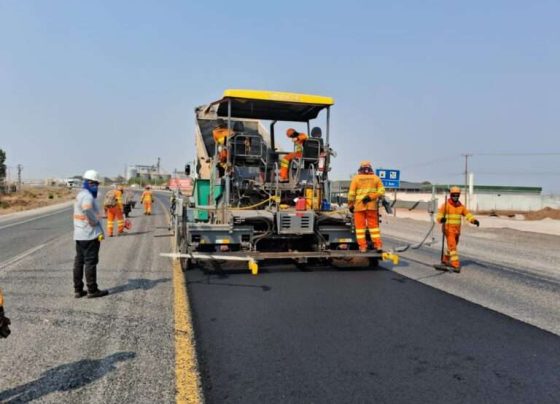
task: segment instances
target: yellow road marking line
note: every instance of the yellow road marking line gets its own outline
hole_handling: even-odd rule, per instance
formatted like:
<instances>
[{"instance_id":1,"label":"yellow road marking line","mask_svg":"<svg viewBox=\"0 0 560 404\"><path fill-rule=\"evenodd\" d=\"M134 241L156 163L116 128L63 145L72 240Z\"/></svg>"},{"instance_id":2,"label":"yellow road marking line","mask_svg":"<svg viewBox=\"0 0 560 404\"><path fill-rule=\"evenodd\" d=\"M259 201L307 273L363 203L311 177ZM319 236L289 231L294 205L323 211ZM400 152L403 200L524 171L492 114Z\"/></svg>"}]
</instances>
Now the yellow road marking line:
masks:
<instances>
[{"instance_id":1,"label":"yellow road marking line","mask_svg":"<svg viewBox=\"0 0 560 404\"><path fill-rule=\"evenodd\" d=\"M172 267L173 271L174 304L175 336L175 342L176 358L175 362L176 384L176 403L204 403L196 353L194 332L189 301L187 293L185 277L178 259L173 259ZM165 213L168 221L170 220L170 216L167 210L161 201L157 199L160 206ZM175 250L174 239L173 237L171 244L173 251Z\"/></svg>"},{"instance_id":2,"label":"yellow road marking line","mask_svg":"<svg viewBox=\"0 0 560 404\"><path fill-rule=\"evenodd\" d=\"M176 403L203 403L202 397L201 385L195 346L194 333L189 302L185 285L185 278L178 260L174 258L173 263L174 310L175 324L176 371Z\"/></svg>"}]
</instances>

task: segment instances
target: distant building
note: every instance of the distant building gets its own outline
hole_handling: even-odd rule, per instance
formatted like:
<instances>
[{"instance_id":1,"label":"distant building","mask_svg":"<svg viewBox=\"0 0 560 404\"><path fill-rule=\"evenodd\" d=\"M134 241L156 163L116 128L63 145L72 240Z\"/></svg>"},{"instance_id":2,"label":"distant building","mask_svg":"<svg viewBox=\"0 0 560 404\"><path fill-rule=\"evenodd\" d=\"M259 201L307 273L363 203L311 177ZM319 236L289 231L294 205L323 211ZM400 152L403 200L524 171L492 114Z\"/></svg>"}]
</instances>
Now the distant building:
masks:
<instances>
[{"instance_id":1,"label":"distant building","mask_svg":"<svg viewBox=\"0 0 560 404\"><path fill-rule=\"evenodd\" d=\"M166 179L170 178L170 175L162 173L158 165L142 165L137 164L133 165L128 165L126 172L126 181L135 178L140 178L146 180L159 180Z\"/></svg>"},{"instance_id":2,"label":"distant building","mask_svg":"<svg viewBox=\"0 0 560 404\"><path fill-rule=\"evenodd\" d=\"M432 184L428 182L417 183L413 182L401 181L399 189L386 188L386 195L390 200L397 196L396 206L401 208L414 209L425 209L432 196L433 190L439 203L442 203L448 191L450 185L458 185L462 190L462 202L468 196L467 206L475 211L508 210L515 210L524 211L537 210L547 207L558 208L560 204L559 198L542 195L542 187L503 186L474 185L472 193L464 191L464 187L459 184ZM347 203L347 195L350 184L349 180L331 181L331 201L338 204Z\"/></svg>"}]
</instances>

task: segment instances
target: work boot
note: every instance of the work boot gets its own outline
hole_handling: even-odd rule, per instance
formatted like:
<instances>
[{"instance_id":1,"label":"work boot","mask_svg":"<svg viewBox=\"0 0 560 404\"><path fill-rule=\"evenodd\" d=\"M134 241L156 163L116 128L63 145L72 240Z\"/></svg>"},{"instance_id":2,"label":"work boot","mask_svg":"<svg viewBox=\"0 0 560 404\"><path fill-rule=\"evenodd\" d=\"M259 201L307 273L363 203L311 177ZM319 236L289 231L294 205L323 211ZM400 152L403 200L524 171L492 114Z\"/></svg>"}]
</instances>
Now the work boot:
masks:
<instances>
[{"instance_id":1,"label":"work boot","mask_svg":"<svg viewBox=\"0 0 560 404\"><path fill-rule=\"evenodd\" d=\"M87 296L87 298L96 298L105 296L109 294L110 293L106 290L102 290L98 289L94 291L88 291Z\"/></svg>"},{"instance_id":2,"label":"work boot","mask_svg":"<svg viewBox=\"0 0 560 404\"><path fill-rule=\"evenodd\" d=\"M453 272L458 273L462 272L461 271L461 268L459 267L453 267Z\"/></svg>"},{"instance_id":3,"label":"work boot","mask_svg":"<svg viewBox=\"0 0 560 404\"><path fill-rule=\"evenodd\" d=\"M87 295L87 292L83 290L79 290L81 291L76 291L74 296L76 297L74 298L81 298Z\"/></svg>"}]
</instances>

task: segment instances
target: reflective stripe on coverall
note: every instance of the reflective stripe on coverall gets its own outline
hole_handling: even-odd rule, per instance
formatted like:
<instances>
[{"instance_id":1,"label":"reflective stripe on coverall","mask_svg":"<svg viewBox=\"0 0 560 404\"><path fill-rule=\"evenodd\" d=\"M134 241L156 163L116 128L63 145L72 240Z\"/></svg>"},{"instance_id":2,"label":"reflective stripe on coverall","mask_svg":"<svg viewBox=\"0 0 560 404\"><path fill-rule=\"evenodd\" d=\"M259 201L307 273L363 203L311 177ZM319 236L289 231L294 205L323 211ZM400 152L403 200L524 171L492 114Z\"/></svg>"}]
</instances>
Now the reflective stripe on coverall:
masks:
<instances>
[{"instance_id":1,"label":"reflective stripe on coverall","mask_svg":"<svg viewBox=\"0 0 560 404\"><path fill-rule=\"evenodd\" d=\"M366 231L369 231L371 239L376 249L382 249L382 241L379 227L378 210L378 204L377 199L385 194L385 189L381 181L377 175L373 174L357 174L352 179L348 194L348 205L354 207L354 220L356 235L356 240L361 251L367 249L366 235ZM367 194L372 201L363 204L362 200Z\"/></svg>"},{"instance_id":2,"label":"reflective stripe on coverall","mask_svg":"<svg viewBox=\"0 0 560 404\"><path fill-rule=\"evenodd\" d=\"M152 192L147 190L145 191L144 191L141 197L141 203L143 203L144 207L144 213L147 214L151 214L153 197L152 196Z\"/></svg>"},{"instance_id":3,"label":"reflective stripe on coverall","mask_svg":"<svg viewBox=\"0 0 560 404\"><path fill-rule=\"evenodd\" d=\"M295 158L302 158L303 146L304 143L308 138L307 134L301 133L298 136L292 139L295 145L295 151L286 155L281 159L280 166L280 180L285 181L289 180L289 166L291 161Z\"/></svg>"},{"instance_id":4,"label":"reflective stripe on coverall","mask_svg":"<svg viewBox=\"0 0 560 404\"><path fill-rule=\"evenodd\" d=\"M112 236L113 232L114 224L115 220L117 222L118 230L119 235L124 232L124 223L125 223L122 210L117 204L116 206L108 207L106 208L107 214L107 230L108 236Z\"/></svg>"},{"instance_id":5,"label":"reflective stripe on coverall","mask_svg":"<svg viewBox=\"0 0 560 404\"><path fill-rule=\"evenodd\" d=\"M448 201L440 206L436 219L437 223L441 223L441 218L446 217L446 222L444 226L444 232L447 243L447 249L442 262L455 268L460 268L460 263L457 248L461 230L461 221L463 215L471 224L476 218L459 202L455 203L449 198Z\"/></svg>"},{"instance_id":6,"label":"reflective stripe on coverall","mask_svg":"<svg viewBox=\"0 0 560 404\"><path fill-rule=\"evenodd\" d=\"M111 236L113 232L114 225L114 221L117 221L118 231L119 235L124 232L124 226L125 222L123 212L123 193L120 189L115 190L115 195L117 202L116 206L107 208L107 223L108 235Z\"/></svg>"}]
</instances>

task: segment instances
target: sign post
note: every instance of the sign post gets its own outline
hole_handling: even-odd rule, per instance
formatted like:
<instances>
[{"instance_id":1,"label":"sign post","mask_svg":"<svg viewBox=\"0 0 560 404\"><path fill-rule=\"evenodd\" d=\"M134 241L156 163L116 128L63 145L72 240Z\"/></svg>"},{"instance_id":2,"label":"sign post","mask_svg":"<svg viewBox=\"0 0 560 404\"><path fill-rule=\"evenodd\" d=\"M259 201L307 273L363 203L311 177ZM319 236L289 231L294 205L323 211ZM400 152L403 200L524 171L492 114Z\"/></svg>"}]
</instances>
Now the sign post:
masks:
<instances>
[{"instance_id":1,"label":"sign post","mask_svg":"<svg viewBox=\"0 0 560 404\"><path fill-rule=\"evenodd\" d=\"M394 200L396 203L397 197L397 191L400 186L400 170L392 169L376 169L376 174L381 180L385 188L394 188ZM396 206L393 212L394 217L396 217Z\"/></svg>"}]
</instances>

